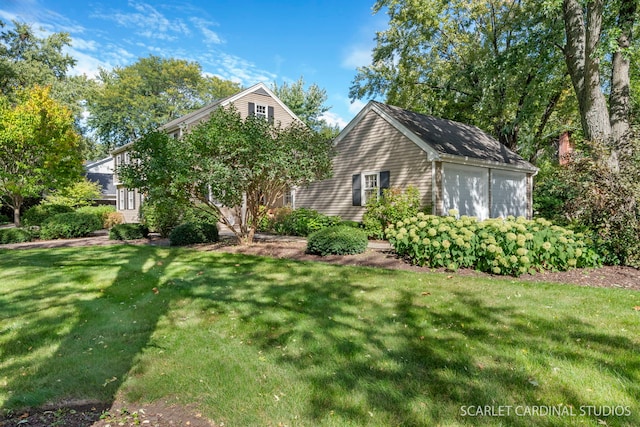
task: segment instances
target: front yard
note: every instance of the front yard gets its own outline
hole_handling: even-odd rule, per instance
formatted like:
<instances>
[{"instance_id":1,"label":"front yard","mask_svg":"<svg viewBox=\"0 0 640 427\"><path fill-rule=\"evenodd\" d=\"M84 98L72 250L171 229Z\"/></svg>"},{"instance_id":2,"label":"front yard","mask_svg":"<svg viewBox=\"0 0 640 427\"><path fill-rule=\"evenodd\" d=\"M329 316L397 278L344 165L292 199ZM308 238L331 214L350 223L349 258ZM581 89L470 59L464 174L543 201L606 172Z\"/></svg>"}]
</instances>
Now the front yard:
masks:
<instances>
[{"instance_id":1,"label":"front yard","mask_svg":"<svg viewBox=\"0 0 640 427\"><path fill-rule=\"evenodd\" d=\"M604 289L479 277L351 267L235 254L144 246L115 246L0 251L0 406L9 416L24 408L59 402L126 402L130 409L160 401L185 407L222 426L277 425L538 425L640 425L640 291Z\"/></svg>"}]
</instances>

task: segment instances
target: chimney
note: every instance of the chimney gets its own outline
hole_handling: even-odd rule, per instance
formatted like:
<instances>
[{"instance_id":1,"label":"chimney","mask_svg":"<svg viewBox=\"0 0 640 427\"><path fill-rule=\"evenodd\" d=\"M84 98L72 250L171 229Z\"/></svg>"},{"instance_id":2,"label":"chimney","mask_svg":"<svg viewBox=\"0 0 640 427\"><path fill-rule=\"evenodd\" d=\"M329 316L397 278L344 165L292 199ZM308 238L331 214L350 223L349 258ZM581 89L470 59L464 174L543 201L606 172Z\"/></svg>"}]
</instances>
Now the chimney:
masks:
<instances>
[{"instance_id":1,"label":"chimney","mask_svg":"<svg viewBox=\"0 0 640 427\"><path fill-rule=\"evenodd\" d=\"M563 166L567 165L570 161L573 150L573 147L570 141L569 132L564 132L559 136L558 151L558 156L559 164Z\"/></svg>"}]
</instances>

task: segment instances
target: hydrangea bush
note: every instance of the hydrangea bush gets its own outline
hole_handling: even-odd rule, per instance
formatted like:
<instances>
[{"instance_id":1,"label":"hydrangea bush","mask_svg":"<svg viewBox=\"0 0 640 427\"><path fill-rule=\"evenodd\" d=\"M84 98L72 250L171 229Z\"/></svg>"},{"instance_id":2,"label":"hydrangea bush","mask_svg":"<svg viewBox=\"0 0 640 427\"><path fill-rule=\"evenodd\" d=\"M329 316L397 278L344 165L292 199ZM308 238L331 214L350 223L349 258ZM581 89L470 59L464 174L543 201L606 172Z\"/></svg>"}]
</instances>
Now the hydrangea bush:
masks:
<instances>
[{"instance_id":1,"label":"hydrangea bush","mask_svg":"<svg viewBox=\"0 0 640 427\"><path fill-rule=\"evenodd\" d=\"M459 268L472 268L493 274L517 276L526 273L533 273L544 270L561 271L572 268L596 266L601 263L594 249L586 243L582 235L555 225L544 219L528 220L522 217L479 221L473 217L458 217L456 212L452 211L449 216L443 217L420 213L388 227L385 231L387 237L399 255L405 257L413 264L432 267L444 267L454 271Z\"/></svg>"}]
</instances>

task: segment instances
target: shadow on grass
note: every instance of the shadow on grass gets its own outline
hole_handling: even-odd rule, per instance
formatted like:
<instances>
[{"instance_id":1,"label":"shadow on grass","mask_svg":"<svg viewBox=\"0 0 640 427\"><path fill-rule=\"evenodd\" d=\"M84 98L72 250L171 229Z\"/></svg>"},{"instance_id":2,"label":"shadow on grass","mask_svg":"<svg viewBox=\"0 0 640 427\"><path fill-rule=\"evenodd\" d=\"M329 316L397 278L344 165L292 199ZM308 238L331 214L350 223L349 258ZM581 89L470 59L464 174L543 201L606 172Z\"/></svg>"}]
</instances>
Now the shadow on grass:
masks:
<instances>
[{"instance_id":1,"label":"shadow on grass","mask_svg":"<svg viewBox=\"0 0 640 427\"><path fill-rule=\"evenodd\" d=\"M486 407L517 406L524 412L534 407L564 408L577 416L583 406L623 406L640 400L640 359L634 357L640 350L639 343L625 336L600 331L594 324L571 315L547 316L504 301L499 303L478 297L475 292L441 289L438 297L448 300L446 304L429 302L432 293L423 294L419 286L401 286L394 290L393 273L368 269L344 269L333 267L320 271L310 264L292 264L285 261L277 263L279 274L275 279L268 272L253 271L247 276L209 280L209 286L223 288L209 303L218 314L233 310L242 318L249 341L282 366L293 367L298 378L302 378L312 391L307 407L309 417L320 424L332 419L347 421L351 425L433 425L452 422L493 425L503 421L510 425L571 425L576 419L565 416L516 416L514 412L507 419L462 417L462 406ZM581 373L566 373L572 366L598 373L599 377L583 379L585 384L604 378L610 379L617 391L625 390L627 401L592 399L579 383ZM599 419L621 425L640 425L640 407L634 404L630 416ZM597 414L580 420L598 424ZM377 276L372 287L366 277Z\"/></svg>"},{"instance_id":2,"label":"shadow on grass","mask_svg":"<svg viewBox=\"0 0 640 427\"><path fill-rule=\"evenodd\" d=\"M604 378L616 383L611 397L624 396L631 402L640 402L639 342L622 334L600 331L589 316L585 319L559 312L553 317L503 298L498 301L477 294L472 286L424 286L414 281L422 276L363 268L348 268L238 255L225 255L138 247L116 246L85 254L72 251L57 251L43 259L43 251L19 259L35 268L50 268L50 273L30 289L21 289L0 298L13 304L1 306L3 320L29 312L29 325L2 348L2 359L27 360L38 344L43 355L32 358L32 369L6 363L0 378L10 378L5 388L12 391L6 407L36 406L48 401L81 397L110 402L128 375L144 375L144 369L134 370L160 319L177 299L190 301L203 312L213 312L210 328L215 329L216 318L232 313L242 321L233 332L305 385L303 418L317 424L380 425L495 424L499 421L509 425L571 425L574 419L555 417L462 418L461 406L509 405L538 406L569 405L576 410L585 405L616 405L622 402L595 400L579 383L582 372L598 372L594 378L585 378L584 385ZM118 264L115 276L106 280L104 288L87 287L87 295L78 295L78 285L57 287L70 273L75 284L97 279L94 271L107 263ZM640 407L635 403L630 417L605 420L620 425L640 425ZM47 298L59 305L52 313L37 310ZM59 346L47 353L46 348L58 336L64 336ZM597 416L581 420L597 424Z\"/></svg>"},{"instance_id":3,"label":"shadow on grass","mask_svg":"<svg viewBox=\"0 0 640 427\"><path fill-rule=\"evenodd\" d=\"M3 344L1 351L4 367L0 372L0 377L10 378L5 387L10 392L3 408L13 409L59 403L91 401L110 402L154 330L158 320L167 310L169 300L153 293L153 288L161 285L162 275L150 273L150 266L171 264L175 252L167 251L161 252L137 247L117 245L95 250L91 248L63 250L21 252L20 261L27 270L32 269L40 274L30 287L21 287L0 297L3 322L10 322L20 317L19 332ZM112 275L116 277L104 280L100 278L101 270Z\"/></svg>"}]
</instances>

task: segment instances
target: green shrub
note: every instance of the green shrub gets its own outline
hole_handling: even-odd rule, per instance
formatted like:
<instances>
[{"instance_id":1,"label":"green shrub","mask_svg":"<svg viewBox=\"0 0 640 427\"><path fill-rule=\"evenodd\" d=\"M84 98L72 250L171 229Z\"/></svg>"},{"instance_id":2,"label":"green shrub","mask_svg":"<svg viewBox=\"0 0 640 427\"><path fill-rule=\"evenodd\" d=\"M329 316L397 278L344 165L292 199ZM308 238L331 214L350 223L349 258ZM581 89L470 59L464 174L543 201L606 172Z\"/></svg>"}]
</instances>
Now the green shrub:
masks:
<instances>
[{"instance_id":1,"label":"green shrub","mask_svg":"<svg viewBox=\"0 0 640 427\"><path fill-rule=\"evenodd\" d=\"M6 228L0 229L0 244L20 243L32 241L32 235L27 229L21 228L13 228Z\"/></svg>"},{"instance_id":2,"label":"green shrub","mask_svg":"<svg viewBox=\"0 0 640 427\"><path fill-rule=\"evenodd\" d=\"M313 233L308 236L307 253L316 254L323 256L331 254L338 255L345 255L362 253L366 250L368 243L367 233L363 230L343 225L337 226L327 227Z\"/></svg>"},{"instance_id":3,"label":"green shrub","mask_svg":"<svg viewBox=\"0 0 640 427\"><path fill-rule=\"evenodd\" d=\"M545 219L527 220L523 218L492 219L479 222L475 218L467 217L456 218L453 216L441 217L419 213L417 215L390 226L386 231L387 237L399 255L405 257L413 264L432 267L443 267L453 270L460 268L474 268L488 273L518 276L524 273L532 273L542 270L558 271L578 267L598 266L601 260L592 246L588 245L583 235L555 225Z\"/></svg>"},{"instance_id":4,"label":"green shrub","mask_svg":"<svg viewBox=\"0 0 640 427\"><path fill-rule=\"evenodd\" d=\"M0 214L0 224L5 224L13 222L9 217L3 214Z\"/></svg>"},{"instance_id":5,"label":"green shrub","mask_svg":"<svg viewBox=\"0 0 640 427\"><path fill-rule=\"evenodd\" d=\"M214 224L218 222L218 217L211 211L191 204L169 198L154 200L146 199L141 208L141 213L142 223L148 226L150 230L158 233L163 237L168 237L174 228L183 223L205 223Z\"/></svg>"},{"instance_id":6,"label":"green shrub","mask_svg":"<svg viewBox=\"0 0 640 427\"><path fill-rule=\"evenodd\" d=\"M169 237L171 246L181 246L202 243L210 243L217 242L219 238L217 226L215 224L203 223L185 223L174 228Z\"/></svg>"},{"instance_id":7,"label":"green shrub","mask_svg":"<svg viewBox=\"0 0 640 427\"><path fill-rule=\"evenodd\" d=\"M110 205L101 205L99 206L84 206L77 209L76 208L76 212L92 214L96 216L100 220L102 224L102 228L108 229L113 225L111 219L112 214L116 213L115 207Z\"/></svg>"},{"instance_id":8,"label":"green shrub","mask_svg":"<svg viewBox=\"0 0 640 427\"><path fill-rule=\"evenodd\" d=\"M280 209L275 212L273 217L270 222L269 230L281 235L302 236L307 236L314 232L327 227L338 225L343 220L336 216L330 216L322 214L314 210L305 208L300 208L293 210L285 207Z\"/></svg>"},{"instance_id":9,"label":"green shrub","mask_svg":"<svg viewBox=\"0 0 640 427\"><path fill-rule=\"evenodd\" d=\"M124 224L117 224L112 227L109 232L109 240L132 240L146 238L149 233L149 229L145 225L136 223L128 223Z\"/></svg>"},{"instance_id":10,"label":"green shrub","mask_svg":"<svg viewBox=\"0 0 640 427\"><path fill-rule=\"evenodd\" d=\"M83 206L88 206L101 197L101 186L98 182L89 181L86 177L82 180L74 183L64 188L52 191L49 195L47 195L44 202L45 204L64 205L73 208L77 208Z\"/></svg>"},{"instance_id":11,"label":"green shrub","mask_svg":"<svg viewBox=\"0 0 640 427\"><path fill-rule=\"evenodd\" d=\"M420 197L417 188L409 186L404 191L398 188L383 189L382 196L378 199L373 198L367 204L362 223L365 230L371 238L380 239L384 239L384 231L390 224L394 224L405 218L409 218L416 215L420 210Z\"/></svg>"},{"instance_id":12,"label":"green shrub","mask_svg":"<svg viewBox=\"0 0 640 427\"><path fill-rule=\"evenodd\" d=\"M73 208L64 205L46 204L41 204L30 207L22 216L21 221L24 226L40 226L49 218L57 214L73 212Z\"/></svg>"},{"instance_id":13,"label":"green shrub","mask_svg":"<svg viewBox=\"0 0 640 427\"><path fill-rule=\"evenodd\" d=\"M46 220L42 225L40 229L40 238L47 240L53 239L83 237L87 236L93 232L102 228L102 222L97 216L93 214L74 212L68 212L55 215Z\"/></svg>"}]
</instances>

